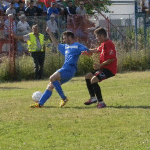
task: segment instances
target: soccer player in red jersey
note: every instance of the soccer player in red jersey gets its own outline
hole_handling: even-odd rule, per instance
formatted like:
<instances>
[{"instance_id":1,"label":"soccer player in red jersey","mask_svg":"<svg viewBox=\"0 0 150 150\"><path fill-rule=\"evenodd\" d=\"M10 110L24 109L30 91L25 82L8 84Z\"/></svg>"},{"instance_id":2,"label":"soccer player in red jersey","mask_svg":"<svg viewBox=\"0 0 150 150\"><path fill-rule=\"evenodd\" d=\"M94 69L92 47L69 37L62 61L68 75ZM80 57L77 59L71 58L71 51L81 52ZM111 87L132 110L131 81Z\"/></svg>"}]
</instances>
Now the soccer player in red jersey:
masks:
<instances>
[{"instance_id":1,"label":"soccer player in red jersey","mask_svg":"<svg viewBox=\"0 0 150 150\"><path fill-rule=\"evenodd\" d=\"M83 104L88 105L98 102L97 107L98 108L102 108L106 107L106 105L103 101L103 100L100 87L98 83L99 82L108 78L115 76L115 75L117 71L117 60L115 46L112 42L112 41L107 38L107 33L105 29L103 28L99 28L94 31L97 41L101 43L99 47L95 49L100 53L100 63L98 64L93 64L94 72L90 72L85 75L86 84L90 95L90 99L86 102Z\"/></svg>"}]
</instances>

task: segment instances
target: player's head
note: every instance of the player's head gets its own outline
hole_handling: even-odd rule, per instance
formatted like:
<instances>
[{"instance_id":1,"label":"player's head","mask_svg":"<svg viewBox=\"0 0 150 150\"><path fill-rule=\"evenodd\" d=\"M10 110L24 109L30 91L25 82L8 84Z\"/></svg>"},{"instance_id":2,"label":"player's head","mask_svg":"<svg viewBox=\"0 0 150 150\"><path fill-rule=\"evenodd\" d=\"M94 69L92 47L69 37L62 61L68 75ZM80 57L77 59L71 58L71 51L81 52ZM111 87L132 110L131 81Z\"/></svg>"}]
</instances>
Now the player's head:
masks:
<instances>
[{"instance_id":1,"label":"player's head","mask_svg":"<svg viewBox=\"0 0 150 150\"><path fill-rule=\"evenodd\" d=\"M62 37L63 35L63 41L68 44L71 44L74 40L75 37L73 32L69 31L65 31L65 33L64 31Z\"/></svg>"},{"instance_id":2,"label":"player's head","mask_svg":"<svg viewBox=\"0 0 150 150\"><path fill-rule=\"evenodd\" d=\"M103 42L107 39L107 33L105 29L100 27L98 28L94 31L94 33L95 35L97 40L102 43Z\"/></svg>"}]
</instances>

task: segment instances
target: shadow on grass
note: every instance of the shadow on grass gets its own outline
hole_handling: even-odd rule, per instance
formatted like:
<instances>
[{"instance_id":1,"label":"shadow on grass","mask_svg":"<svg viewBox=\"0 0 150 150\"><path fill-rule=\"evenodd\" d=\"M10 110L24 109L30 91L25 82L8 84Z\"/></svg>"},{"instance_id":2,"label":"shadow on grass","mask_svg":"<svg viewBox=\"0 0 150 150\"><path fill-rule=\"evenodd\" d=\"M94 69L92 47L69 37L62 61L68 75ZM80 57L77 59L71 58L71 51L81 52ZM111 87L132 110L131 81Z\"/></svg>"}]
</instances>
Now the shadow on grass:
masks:
<instances>
[{"instance_id":1,"label":"shadow on grass","mask_svg":"<svg viewBox=\"0 0 150 150\"><path fill-rule=\"evenodd\" d=\"M127 106L107 106L107 108L112 108L125 109L133 109L137 108L144 109L150 109L150 106L131 106L125 105Z\"/></svg>"},{"instance_id":2,"label":"shadow on grass","mask_svg":"<svg viewBox=\"0 0 150 150\"><path fill-rule=\"evenodd\" d=\"M0 89L7 89L5 90L10 89L22 89L24 88L14 87L0 87Z\"/></svg>"},{"instance_id":3,"label":"shadow on grass","mask_svg":"<svg viewBox=\"0 0 150 150\"><path fill-rule=\"evenodd\" d=\"M97 108L95 106L91 107L90 105L90 107L78 106L73 107L71 106L65 106L60 109L69 109L67 108L72 109L70 108L79 109L90 109ZM44 108L59 108L61 107L51 106L44 106Z\"/></svg>"},{"instance_id":4,"label":"shadow on grass","mask_svg":"<svg viewBox=\"0 0 150 150\"><path fill-rule=\"evenodd\" d=\"M138 109L136 108L145 109L150 109L150 106L108 106L105 108L111 108L124 109ZM71 109L69 108L80 109L92 109L97 107L93 105L93 106L88 107L82 106L74 106L76 107L69 106L65 106L60 109L69 109L67 108ZM55 106L44 106L44 108L59 108L61 107Z\"/></svg>"}]
</instances>

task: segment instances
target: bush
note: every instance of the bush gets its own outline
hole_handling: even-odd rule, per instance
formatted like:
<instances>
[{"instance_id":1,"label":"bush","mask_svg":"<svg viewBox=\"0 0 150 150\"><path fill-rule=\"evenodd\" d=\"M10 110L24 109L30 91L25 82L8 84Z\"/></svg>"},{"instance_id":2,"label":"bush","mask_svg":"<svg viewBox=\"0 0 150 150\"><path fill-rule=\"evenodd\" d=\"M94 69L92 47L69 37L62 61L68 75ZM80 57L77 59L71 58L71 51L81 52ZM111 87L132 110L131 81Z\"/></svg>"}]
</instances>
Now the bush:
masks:
<instances>
[{"instance_id":1,"label":"bush","mask_svg":"<svg viewBox=\"0 0 150 150\"><path fill-rule=\"evenodd\" d=\"M117 48L118 68L118 72L128 71L137 70L135 71L140 71L150 69L150 53L147 49L143 50L139 50L137 51L133 49L127 50L123 47L123 45L117 42L115 42L115 44ZM1 58L2 60L0 66L0 80L3 81L22 80L34 79L34 66L33 61L31 56L22 55L24 56L20 56L16 57L16 60L15 64L16 66L15 70L15 74L12 74L12 68L10 68L10 60L9 58L5 56ZM59 53L53 53L49 51L47 51L44 66L44 71L43 75L46 79L47 78L63 65L64 61L64 56L63 56ZM78 66L78 70L76 74L78 76L84 75L89 72L93 70L93 61L91 57L86 55L81 55L79 59Z\"/></svg>"},{"instance_id":2,"label":"bush","mask_svg":"<svg viewBox=\"0 0 150 150\"><path fill-rule=\"evenodd\" d=\"M150 69L149 63L150 61L150 55L144 50L139 50L137 51L133 50L130 52L126 52L118 54L118 72L127 71L143 71L149 69Z\"/></svg>"},{"instance_id":3,"label":"bush","mask_svg":"<svg viewBox=\"0 0 150 150\"><path fill-rule=\"evenodd\" d=\"M76 75L80 76L81 75L85 75L87 73L92 71L93 69L93 61L91 57L87 55L81 55L78 63L78 69Z\"/></svg>"}]
</instances>

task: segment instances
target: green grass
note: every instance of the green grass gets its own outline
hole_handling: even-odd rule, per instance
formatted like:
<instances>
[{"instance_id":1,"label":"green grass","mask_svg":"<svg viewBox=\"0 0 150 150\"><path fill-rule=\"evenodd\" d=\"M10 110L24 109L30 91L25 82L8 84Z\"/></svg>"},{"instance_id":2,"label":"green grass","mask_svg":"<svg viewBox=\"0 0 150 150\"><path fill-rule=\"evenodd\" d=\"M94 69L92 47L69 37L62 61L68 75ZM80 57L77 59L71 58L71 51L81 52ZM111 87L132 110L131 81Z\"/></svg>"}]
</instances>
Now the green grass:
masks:
<instances>
[{"instance_id":1,"label":"green grass","mask_svg":"<svg viewBox=\"0 0 150 150\"><path fill-rule=\"evenodd\" d=\"M44 92L49 80L37 81L25 81L9 83L0 83L0 150L143 150L150 149L150 71L145 72L134 72L118 74L114 77L100 83L104 99L108 107L103 109L97 109L95 104L86 107L83 103L89 98L84 79L84 77L75 77L69 82L63 85L63 88L70 101L66 105L64 108L57 108L60 99L55 90L51 98L51 99L47 101L44 108L38 109L32 109L28 106L33 103L31 96L33 92L39 90Z\"/></svg>"}]
</instances>

